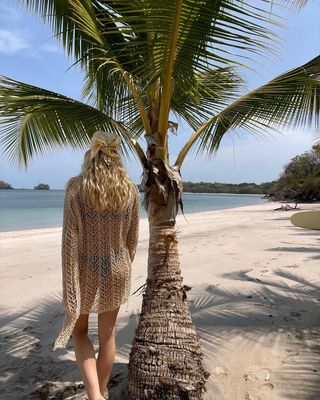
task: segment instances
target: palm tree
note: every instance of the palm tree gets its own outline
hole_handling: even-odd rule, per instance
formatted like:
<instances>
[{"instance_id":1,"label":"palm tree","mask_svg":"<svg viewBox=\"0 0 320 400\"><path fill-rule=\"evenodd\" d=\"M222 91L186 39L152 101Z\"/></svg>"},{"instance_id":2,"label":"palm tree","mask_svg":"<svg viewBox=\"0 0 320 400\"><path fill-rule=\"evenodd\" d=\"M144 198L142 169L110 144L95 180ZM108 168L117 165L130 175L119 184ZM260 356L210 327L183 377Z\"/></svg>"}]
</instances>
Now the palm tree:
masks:
<instances>
[{"instance_id":1,"label":"palm tree","mask_svg":"<svg viewBox=\"0 0 320 400\"><path fill-rule=\"evenodd\" d=\"M94 131L98 129L116 131L123 139L122 151L126 155L132 151L141 162L144 174L145 204L149 216L150 236L147 282L143 296L143 305L129 360L128 399L200 399L208 374L203 367L201 348L186 302L186 293L190 288L183 285L180 270L175 224L182 191L181 168L189 151L194 148L212 154L217 150L225 134L237 128L260 133L271 127L276 128L287 125L302 127L319 122L320 57L275 78L261 87L243 94L243 82L237 71L241 59L260 51L272 51L274 36L268 27L274 18L271 10L272 1L257 0L253 6L251 1L237 0L19 0L40 15L50 25L69 55L73 56L84 72L83 102L5 77L0 78L0 97L1 137L6 155L16 161L26 164L31 157L49 148L65 145L81 148L86 147ZM174 163L169 160L168 131L176 128L175 115L186 122L194 131L181 150ZM148 144L145 152L140 145L143 133ZM295 6L304 5L305 0L286 1Z\"/></svg>"}]
</instances>

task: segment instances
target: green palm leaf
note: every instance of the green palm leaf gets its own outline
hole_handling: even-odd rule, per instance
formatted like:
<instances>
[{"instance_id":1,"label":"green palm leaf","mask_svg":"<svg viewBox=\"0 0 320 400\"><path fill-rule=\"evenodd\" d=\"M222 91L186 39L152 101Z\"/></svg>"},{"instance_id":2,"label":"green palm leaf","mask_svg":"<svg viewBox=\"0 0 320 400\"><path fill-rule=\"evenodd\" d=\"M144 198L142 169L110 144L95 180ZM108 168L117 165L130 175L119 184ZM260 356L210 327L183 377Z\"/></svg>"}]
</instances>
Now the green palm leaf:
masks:
<instances>
[{"instance_id":1,"label":"green palm leaf","mask_svg":"<svg viewBox=\"0 0 320 400\"><path fill-rule=\"evenodd\" d=\"M0 77L0 98L1 140L4 146L4 152L15 162L26 164L31 157L48 149L69 146L78 149L83 149L87 148L93 133L97 130L111 130L123 138L122 151L125 156L129 152L135 150L139 157L144 155L137 142L133 141L124 125L96 109L79 101L74 100L63 95L13 80L5 77Z\"/></svg>"},{"instance_id":2,"label":"green palm leaf","mask_svg":"<svg viewBox=\"0 0 320 400\"><path fill-rule=\"evenodd\" d=\"M196 129L211 117L213 112L217 113L224 109L230 102L236 99L239 94L244 82L234 69L230 68L218 68L209 70L195 75L194 84L187 92L182 85L175 86L173 92L171 102L171 110L185 120L192 128Z\"/></svg>"},{"instance_id":3,"label":"green palm leaf","mask_svg":"<svg viewBox=\"0 0 320 400\"><path fill-rule=\"evenodd\" d=\"M270 51L275 37L269 29L278 18L272 14L273 0L259 0L253 4L250 0L139 0L20 0L20 2L40 15L51 27L67 51L84 70L85 74L83 93L86 111L99 113L114 121L123 120L132 137L138 138L143 131L148 134L160 132L160 157L167 158L166 148L168 121L170 111L182 117L196 131L182 151L179 163L196 141L202 149L212 152L218 147L223 135L231 129L242 126L252 130L257 130L269 125L276 126L283 122L304 124L303 111L307 106L302 104L300 89L305 84L295 82L296 76L288 77L281 81L273 81L263 87L264 93L254 91L236 101L235 95L242 82L230 66L236 66L240 60L261 51ZM33 155L37 147L43 148L59 141L52 132L45 142L29 141L29 154ZM306 2L302 0L285 0L281 2L292 7L303 6ZM287 103L291 98L289 92L292 88L297 91L291 108ZM8 108L3 108L2 117L17 115ZM30 121L41 118L34 112ZM260 106L263 101L268 103L267 107ZM12 150L14 146L8 145L7 152ZM52 101L52 112L51 125L54 120ZM6 143L10 143L7 129ZM76 136L82 132L79 127ZM31 122L23 124L26 128ZM65 112L64 121L68 118Z\"/></svg>"},{"instance_id":4,"label":"green palm leaf","mask_svg":"<svg viewBox=\"0 0 320 400\"><path fill-rule=\"evenodd\" d=\"M54 32L61 40L68 53L81 63L86 73L84 92L85 97L95 98L95 106L109 115L113 115L115 107L124 97L128 98L128 92L136 92L136 99L141 103L138 107L140 114L144 113L144 109L155 108L160 115L159 129L165 137L170 106L171 86L183 86L185 92L192 90L196 74L205 73L215 67L235 62L235 52L239 55L268 48L272 34L265 26L270 23L270 10L265 5L269 2L260 0L261 8L252 6L249 1L211 0L202 1L192 0L152 0L137 1L109 0L102 1L94 0L19 0L26 6L39 14L50 23ZM145 92L144 100L137 96L143 88ZM145 119L142 114L145 130L150 132Z\"/></svg>"},{"instance_id":5,"label":"green palm leaf","mask_svg":"<svg viewBox=\"0 0 320 400\"><path fill-rule=\"evenodd\" d=\"M264 133L265 129L291 126L296 128L314 125L318 130L320 122L319 118L320 114L320 55L306 64L285 73L275 78L266 84L244 95L229 105L223 110L205 122L192 136L181 151L175 164L181 165L186 155L193 145L197 143L199 150L206 151L211 154L218 149L222 139L225 134L236 128L243 128L252 132Z\"/></svg>"}]
</instances>

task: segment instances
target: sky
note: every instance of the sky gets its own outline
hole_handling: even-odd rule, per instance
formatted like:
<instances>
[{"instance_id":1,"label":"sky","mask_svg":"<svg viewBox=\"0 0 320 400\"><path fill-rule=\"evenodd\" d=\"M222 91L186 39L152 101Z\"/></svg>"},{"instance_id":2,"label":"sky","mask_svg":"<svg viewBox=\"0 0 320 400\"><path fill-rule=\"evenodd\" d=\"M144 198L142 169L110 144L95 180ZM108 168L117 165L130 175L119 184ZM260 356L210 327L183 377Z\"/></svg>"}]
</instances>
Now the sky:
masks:
<instances>
[{"instance_id":1,"label":"sky","mask_svg":"<svg viewBox=\"0 0 320 400\"><path fill-rule=\"evenodd\" d=\"M72 63L52 36L52 32L39 18L29 13L15 0L0 0L0 74L24 82L48 89L78 99L80 98L83 75L78 68L68 69ZM262 138L253 136L242 130L237 131L226 136L217 154L210 158L192 153L186 159L181 171L183 180L197 182L203 181L232 183L249 182L261 183L277 179L286 163L295 156L309 150L315 142L316 134L311 130L294 131L289 129L279 134L269 134ZM250 64L256 71L245 70L248 90L263 84L277 75L297 66L301 65L320 54L320 6L311 1L309 5L296 14L282 10L281 15L284 19L285 28L275 28L278 35L284 40L276 56L265 58L258 58L259 62ZM31 188L41 182L48 183L52 189L62 189L69 178L79 173L83 159L83 153L67 149L44 154L31 160L27 169L15 167L4 155L0 143L0 180L4 180L16 188ZM172 161L193 131L179 120L178 136L170 135L169 142ZM135 159L124 161L130 176L136 183L140 182L142 172L141 167Z\"/></svg>"}]
</instances>

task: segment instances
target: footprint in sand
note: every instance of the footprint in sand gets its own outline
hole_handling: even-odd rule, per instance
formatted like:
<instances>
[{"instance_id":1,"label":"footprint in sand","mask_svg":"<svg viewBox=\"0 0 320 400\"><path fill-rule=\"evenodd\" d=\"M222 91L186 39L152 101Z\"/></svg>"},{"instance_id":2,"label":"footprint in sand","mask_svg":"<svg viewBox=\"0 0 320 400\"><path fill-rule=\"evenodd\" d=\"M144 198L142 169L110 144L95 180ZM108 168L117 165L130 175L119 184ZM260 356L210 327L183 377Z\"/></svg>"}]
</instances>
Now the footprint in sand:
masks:
<instances>
[{"instance_id":1,"label":"footprint in sand","mask_svg":"<svg viewBox=\"0 0 320 400\"><path fill-rule=\"evenodd\" d=\"M260 381L264 382L269 380L270 378L270 369L266 368L262 368L264 369L250 371L244 374L243 379L244 377L245 381Z\"/></svg>"},{"instance_id":2,"label":"footprint in sand","mask_svg":"<svg viewBox=\"0 0 320 400\"><path fill-rule=\"evenodd\" d=\"M292 312L289 314L293 317L301 317L301 314L297 312Z\"/></svg>"},{"instance_id":3,"label":"footprint in sand","mask_svg":"<svg viewBox=\"0 0 320 400\"><path fill-rule=\"evenodd\" d=\"M270 382L266 383L260 386L262 387L260 387L264 392L265 390L268 391L273 390L274 389L274 385Z\"/></svg>"},{"instance_id":4,"label":"footprint in sand","mask_svg":"<svg viewBox=\"0 0 320 400\"><path fill-rule=\"evenodd\" d=\"M213 290L219 287L221 285L217 284L211 284L213 285L208 285L206 289L209 290ZM320 299L319 300L320 302Z\"/></svg>"},{"instance_id":5,"label":"footprint in sand","mask_svg":"<svg viewBox=\"0 0 320 400\"><path fill-rule=\"evenodd\" d=\"M283 317L283 320L287 322L291 322L295 320L293 319L296 318L301 319L302 316L301 313L297 312L290 312L290 316L287 316Z\"/></svg>"},{"instance_id":6,"label":"footprint in sand","mask_svg":"<svg viewBox=\"0 0 320 400\"><path fill-rule=\"evenodd\" d=\"M244 397L244 400L261 400L260 396L259 396L255 394L250 393L246 393Z\"/></svg>"},{"instance_id":7,"label":"footprint in sand","mask_svg":"<svg viewBox=\"0 0 320 400\"><path fill-rule=\"evenodd\" d=\"M292 265L284 266L281 268L287 268L292 269L290 268L295 269L299 266L296 264Z\"/></svg>"}]
</instances>

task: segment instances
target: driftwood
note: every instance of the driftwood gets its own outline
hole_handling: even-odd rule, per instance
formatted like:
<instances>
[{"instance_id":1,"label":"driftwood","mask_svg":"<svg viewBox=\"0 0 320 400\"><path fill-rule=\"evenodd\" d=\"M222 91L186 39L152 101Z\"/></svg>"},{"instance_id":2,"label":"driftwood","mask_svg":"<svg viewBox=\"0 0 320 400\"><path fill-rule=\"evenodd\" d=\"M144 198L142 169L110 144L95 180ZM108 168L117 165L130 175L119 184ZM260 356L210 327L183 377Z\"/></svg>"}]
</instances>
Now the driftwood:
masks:
<instances>
[{"instance_id":1,"label":"driftwood","mask_svg":"<svg viewBox=\"0 0 320 400\"><path fill-rule=\"evenodd\" d=\"M273 209L275 210L273 211L279 211L277 210L284 211L297 210L301 210L299 209L301 208L297 207L297 203L296 202L295 207L290 206L289 204L281 205L281 207Z\"/></svg>"}]
</instances>

